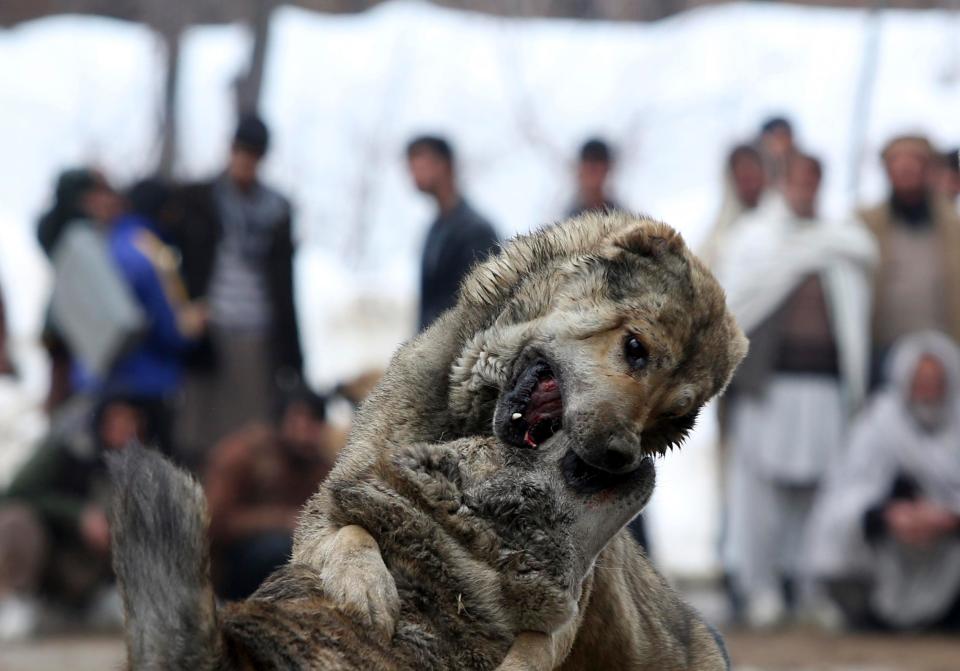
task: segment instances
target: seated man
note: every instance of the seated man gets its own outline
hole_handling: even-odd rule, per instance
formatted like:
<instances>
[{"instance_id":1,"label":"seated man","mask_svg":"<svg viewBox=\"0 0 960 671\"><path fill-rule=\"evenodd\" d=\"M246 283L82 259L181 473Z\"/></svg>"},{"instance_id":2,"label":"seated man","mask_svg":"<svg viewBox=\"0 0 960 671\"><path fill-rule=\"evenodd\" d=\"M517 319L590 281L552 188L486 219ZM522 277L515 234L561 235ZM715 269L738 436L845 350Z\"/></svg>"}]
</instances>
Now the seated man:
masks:
<instances>
[{"instance_id":1,"label":"seated man","mask_svg":"<svg viewBox=\"0 0 960 671\"><path fill-rule=\"evenodd\" d=\"M7 491L0 496L0 639L30 635L38 624L40 598L70 610L90 613L111 581L109 532L103 497L106 493L107 479L102 453L146 440L150 435L147 417L135 403L122 397L113 397L102 402L89 420L91 404L78 398L29 461L20 469Z\"/></svg>"},{"instance_id":2,"label":"seated man","mask_svg":"<svg viewBox=\"0 0 960 671\"><path fill-rule=\"evenodd\" d=\"M854 624L878 625L884 628L954 628L960 627L960 412L957 393L960 382L960 352L950 339L938 333L926 332L905 337L893 351L888 389L880 393L853 429L850 448L819 502L813 529L813 568L823 579Z\"/></svg>"},{"instance_id":3,"label":"seated man","mask_svg":"<svg viewBox=\"0 0 960 671\"><path fill-rule=\"evenodd\" d=\"M278 427L255 424L226 438L211 453L205 484L211 517L210 535L213 546L214 568L219 595L226 599L241 599L249 596L272 571L287 562L291 553L293 529L302 506L316 491L327 474L336 455L328 447L335 443L333 432L325 420L325 400L305 390L287 397L282 404Z\"/></svg>"}]
</instances>

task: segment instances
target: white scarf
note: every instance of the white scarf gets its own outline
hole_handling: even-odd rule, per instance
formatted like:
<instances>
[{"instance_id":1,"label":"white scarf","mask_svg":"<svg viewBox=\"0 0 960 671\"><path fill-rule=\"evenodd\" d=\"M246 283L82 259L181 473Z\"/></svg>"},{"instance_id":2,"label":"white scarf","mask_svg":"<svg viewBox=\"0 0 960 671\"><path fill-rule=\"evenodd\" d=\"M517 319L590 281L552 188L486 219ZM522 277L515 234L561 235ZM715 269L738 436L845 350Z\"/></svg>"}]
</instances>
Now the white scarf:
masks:
<instances>
[{"instance_id":1,"label":"white scarf","mask_svg":"<svg viewBox=\"0 0 960 671\"><path fill-rule=\"evenodd\" d=\"M810 540L810 564L815 574L832 577L857 575L874 577L873 606L889 621L907 626L935 618L953 602L960 587L960 542L954 538L943 538L935 547L916 550L887 537L872 549L863 537L863 518L870 508L883 502L889 495L897 474L905 474L920 488L923 498L960 513L960 352L948 337L933 332L907 336L891 353L890 385L878 395L858 420L851 434L851 445L839 468L830 476L814 512ZM909 393L917 363L924 354L931 354L943 364L949 380L946 416L939 432L925 432L909 412Z\"/></svg>"},{"instance_id":2,"label":"white scarf","mask_svg":"<svg viewBox=\"0 0 960 671\"><path fill-rule=\"evenodd\" d=\"M851 410L858 407L866 391L869 373L871 292L870 273L877 256L876 246L868 231L858 223L836 223L798 218L791 213L781 198L767 200L760 209L744 218L731 233L717 267L717 276L727 293L728 304L743 330L748 333L757 327L782 304L807 276L818 273L822 281L837 343L845 395Z\"/></svg>"}]
</instances>

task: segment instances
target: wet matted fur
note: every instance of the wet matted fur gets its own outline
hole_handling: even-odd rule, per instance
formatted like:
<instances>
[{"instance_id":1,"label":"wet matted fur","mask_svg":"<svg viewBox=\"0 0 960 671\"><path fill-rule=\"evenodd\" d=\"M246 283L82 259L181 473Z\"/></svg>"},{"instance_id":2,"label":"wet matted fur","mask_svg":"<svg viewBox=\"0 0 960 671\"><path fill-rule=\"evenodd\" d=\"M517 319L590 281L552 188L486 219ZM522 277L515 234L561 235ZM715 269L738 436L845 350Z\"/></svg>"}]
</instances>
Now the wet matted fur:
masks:
<instances>
[{"instance_id":1,"label":"wet matted fur","mask_svg":"<svg viewBox=\"0 0 960 671\"><path fill-rule=\"evenodd\" d=\"M382 454L400 445L452 445L462 438L495 436L518 450L544 449L561 434L568 445L568 467L578 489L590 488L597 495L683 439L704 403L723 389L746 351L746 340L725 306L724 293L707 269L686 247L680 235L663 223L623 213L587 214L510 241L500 253L474 269L463 284L457 305L397 352L381 383L362 407L349 442L327 482L307 506L295 535L294 561L318 570L325 592L342 607L388 633L398 613L395 577L381 558L379 530L366 528L362 511L338 497L344 486L370 478ZM532 627L549 635L543 652L534 645L516 663L529 668L552 668L566 659L563 668L720 669L727 664L716 635L668 589L623 531L612 540L586 578L578 612L560 628Z\"/></svg>"}]
</instances>

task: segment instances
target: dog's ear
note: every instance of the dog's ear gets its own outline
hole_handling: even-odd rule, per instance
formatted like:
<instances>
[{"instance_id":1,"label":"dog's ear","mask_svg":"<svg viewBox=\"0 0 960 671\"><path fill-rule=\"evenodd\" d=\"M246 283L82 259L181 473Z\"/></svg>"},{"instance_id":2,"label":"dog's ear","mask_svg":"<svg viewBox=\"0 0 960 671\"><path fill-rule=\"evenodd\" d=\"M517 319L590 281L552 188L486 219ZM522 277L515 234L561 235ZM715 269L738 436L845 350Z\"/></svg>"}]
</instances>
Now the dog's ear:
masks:
<instances>
[{"instance_id":1,"label":"dog's ear","mask_svg":"<svg viewBox=\"0 0 960 671\"><path fill-rule=\"evenodd\" d=\"M669 253L682 254L685 248L685 244L681 235L671 227L666 224L652 220L645 219L639 221L628 229L617 234L612 240L614 246L631 253L658 259Z\"/></svg>"},{"instance_id":2,"label":"dog's ear","mask_svg":"<svg viewBox=\"0 0 960 671\"><path fill-rule=\"evenodd\" d=\"M455 484L460 484L460 475L459 471L460 455L446 444L429 444L421 443L404 448L398 451L394 460L397 467L417 477L426 476L436 478L444 478Z\"/></svg>"},{"instance_id":3,"label":"dog's ear","mask_svg":"<svg viewBox=\"0 0 960 671\"><path fill-rule=\"evenodd\" d=\"M439 509L457 510L462 502L462 479L460 469L461 455L448 444L416 444L399 450L393 458L393 476L398 490L409 496L414 496L429 507Z\"/></svg>"}]
</instances>

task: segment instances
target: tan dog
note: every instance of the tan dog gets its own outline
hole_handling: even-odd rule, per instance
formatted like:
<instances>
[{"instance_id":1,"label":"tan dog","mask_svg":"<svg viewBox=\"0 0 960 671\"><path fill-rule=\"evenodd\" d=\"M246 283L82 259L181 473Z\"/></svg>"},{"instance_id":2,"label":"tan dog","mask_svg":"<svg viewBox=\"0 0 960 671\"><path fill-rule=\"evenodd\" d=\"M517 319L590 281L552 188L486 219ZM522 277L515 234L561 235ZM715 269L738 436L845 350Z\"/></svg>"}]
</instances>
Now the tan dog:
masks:
<instances>
[{"instance_id":1,"label":"tan dog","mask_svg":"<svg viewBox=\"0 0 960 671\"><path fill-rule=\"evenodd\" d=\"M746 350L746 340L727 310L722 290L706 268L688 251L679 235L665 224L622 213L584 215L511 242L499 254L475 268L464 282L458 304L424 333L399 350L381 382L361 410L351 438L328 481L308 505L296 533L294 561L317 570L326 595L388 638L393 634L401 604L396 583L377 546L378 539L334 493L369 477L381 456L398 446L452 444L466 437L495 436L518 451L543 449L560 430L569 446L563 465L576 491L601 496L685 437L703 404L723 389ZM607 547L587 581L577 615L558 628L540 627L519 637L504 667L550 669L567 660L564 668L702 669L724 668L723 650L714 634L672 595L623 531Z\"/></svg>"}]
</instances>

